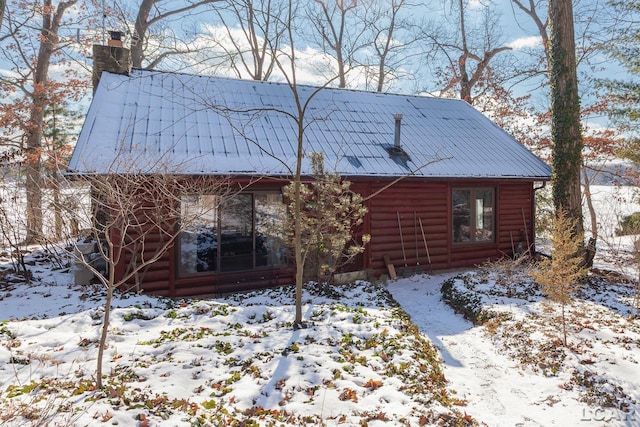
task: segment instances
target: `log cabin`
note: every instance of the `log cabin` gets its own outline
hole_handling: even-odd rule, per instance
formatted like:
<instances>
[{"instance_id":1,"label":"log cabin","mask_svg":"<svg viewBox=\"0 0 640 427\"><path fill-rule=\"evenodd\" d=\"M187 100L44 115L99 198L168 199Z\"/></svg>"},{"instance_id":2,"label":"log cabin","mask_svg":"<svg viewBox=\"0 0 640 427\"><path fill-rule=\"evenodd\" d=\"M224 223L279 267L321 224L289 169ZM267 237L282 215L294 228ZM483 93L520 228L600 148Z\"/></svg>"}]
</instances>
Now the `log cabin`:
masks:
<instances>
[{"instance_id":1,"label":"log cabin","mask_svg":"<svg viewBox=\"0 0 640 427\"><path fill-rule=\"evenodd\" d=\"M288 183L297 157L297 142L302 128L303 176L311 176L308 153L323 152L326 167L352 183L352 189L366 197L367 213L359 232L370 235L370 243L347 271L367 272L368 277L388 274L391 264L397 268L417 266L437 270L472 266L526 249L533 250L535 238L535 192L550 179L550 167L479 111L461 100L318 87L143 70L128 70L126 49L115 46L94 46L94 95L68 167L68 174L119 174L131 172L118 169L117 157L128 156L128 167L142 173L155 173L152 167L138 166L137 160L151 157L169 159L184 177L223 177L243 185L243 190L210 217L184 231L156 265L149 268L142 280L143 292L174 297L220 293L292 284L294 271L281 246L263 224L283 202L282 187ZM197 198L184 196L181 209L186 210L198 203L214 203L216 194L200 194Z\"/></svg>"}]
</instances>

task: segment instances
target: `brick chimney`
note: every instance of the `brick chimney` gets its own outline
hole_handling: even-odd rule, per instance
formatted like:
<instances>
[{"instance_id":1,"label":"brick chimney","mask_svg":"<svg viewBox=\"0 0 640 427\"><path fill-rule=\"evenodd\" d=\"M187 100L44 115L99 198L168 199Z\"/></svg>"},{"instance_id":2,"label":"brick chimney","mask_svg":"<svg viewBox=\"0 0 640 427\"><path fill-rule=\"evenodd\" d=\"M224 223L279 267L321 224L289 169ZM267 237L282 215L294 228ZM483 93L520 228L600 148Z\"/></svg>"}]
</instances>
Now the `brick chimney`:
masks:
<instances>
[{"instance_id":1,"label":"brick chimney","mask_svg":"<svg viewBox=\"0 0 640 427\"><path fill-rule=\"evenodd\" d=\"M122 33L118 31L110 31L110 38L106 46L102 45L93 45L93 91L95 92L99 82L102 72L107 71L113 73L126 75L130 74L131 62L130 50L123 47L122 38Z\"/></svg>"}]
</instances>

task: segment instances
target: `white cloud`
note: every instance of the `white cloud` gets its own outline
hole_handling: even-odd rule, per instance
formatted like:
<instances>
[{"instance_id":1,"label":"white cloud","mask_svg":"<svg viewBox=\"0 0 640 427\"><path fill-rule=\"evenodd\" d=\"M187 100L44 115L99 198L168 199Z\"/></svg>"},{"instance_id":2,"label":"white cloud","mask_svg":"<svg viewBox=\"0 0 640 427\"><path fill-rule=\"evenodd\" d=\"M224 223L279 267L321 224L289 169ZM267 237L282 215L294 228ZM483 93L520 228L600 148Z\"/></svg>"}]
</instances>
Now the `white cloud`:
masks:
<instances>
[{"instance_id":1,"label":"white cloud","mask_svg":"<svg viewBox=\"0 0 640 427\"><path fill-rule=\"evenodd\" d=\"M14 71L9 69L0 67L0 77L11 78L19 78L19 74L15 73Z\"/></svg>"},{"instance_id":2,"label":"white cloud","mask_svg":"<svg viewBox=\"0 0 640 427\"><path fill-rule=\"evenodd\" d=\"M250 54L251 48L246 39L246 35L240 28L229 28L218 25L203 25L203 34L194 43L201 54L195 56L195 60L184 57L185 62L192 60L192 71L199 74L223 76L237 78L238 74L237 70L232 69L228 54L225 49L236 54L235 59L238 64L241 55L245 63L252 64L253 60ZM295 50L296 63L295 68L297 82L301 84L316 85L326 84L329 80L334 79L334 83L330 85L335 87L337 83L336 79L338 66L335 58L325 52L307 45ZM349 70L347 78L347 85L351 88L366 88L366 74L363 69ZM287 58L291 53L291 46L284 44L279 47L280 53L279 59L287 73L291 69ZM269 80L282 83L285 79L280 69L276 66ZM248 74L240 63L240 78L249 78ZM237 53L238 49L242 50L242 55Z\"/></svg>"},{"instance_id":3,"label":"white cloud","mask_svg":"<svg viewBox=\"0 0 640 427\"><path fill-rule=\"evenodd\" d=\"M515 40L510 43L508 46L515 50L520 50L526 48L530 48L541 47L542 45L541 36L531 36L527 37L522 37Z\"/></svg>"}]
</instances>

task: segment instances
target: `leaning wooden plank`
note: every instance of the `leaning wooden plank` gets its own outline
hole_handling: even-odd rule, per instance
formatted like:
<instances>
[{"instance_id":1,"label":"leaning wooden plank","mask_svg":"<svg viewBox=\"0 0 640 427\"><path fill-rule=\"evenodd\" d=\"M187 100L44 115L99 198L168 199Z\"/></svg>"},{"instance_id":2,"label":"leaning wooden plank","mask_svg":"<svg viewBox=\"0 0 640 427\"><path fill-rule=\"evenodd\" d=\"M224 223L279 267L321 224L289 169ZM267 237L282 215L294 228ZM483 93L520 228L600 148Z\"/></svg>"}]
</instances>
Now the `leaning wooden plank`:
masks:
<instances>
[{"instance_id":1,"label":"leaning wooden plank","mask_svg":"<svg viewBox=\"0 0 640 427\"><path fill-rule=\"evenodd\" d=\"M388 270L390 278L392 279L396 279L396 273L394 265L391 262L390 258L388 254L383 255L384 262Z\"/></svg>"}]
</instances>

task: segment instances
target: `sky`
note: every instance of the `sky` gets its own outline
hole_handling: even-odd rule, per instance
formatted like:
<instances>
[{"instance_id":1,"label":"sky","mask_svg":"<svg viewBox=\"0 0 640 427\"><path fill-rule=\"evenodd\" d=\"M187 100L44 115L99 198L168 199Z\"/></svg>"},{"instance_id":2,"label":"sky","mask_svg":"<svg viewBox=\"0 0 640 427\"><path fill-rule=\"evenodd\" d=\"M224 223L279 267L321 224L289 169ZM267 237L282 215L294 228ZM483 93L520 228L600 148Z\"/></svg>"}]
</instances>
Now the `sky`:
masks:
<instances>
[{"instance_id":1,"label":"sky","mask_svg":"<svg viewBox=\"0 0 640 427\"><path fill-rule=\"evenodd\" d=\"M493 30L502 34L498 42L512 47L516 64L531 61L531 51L541 52L540 39L537 35L537 31L531 20L516 8L507 0L498 0L491 3L491 7L498 11L499 17ZM320 84L326 82L326 76L320 76L317 70L331 64L331 60L323 59L314 47L298 44L299 73L300 81L312 84ZM418 80L410 79L399 80L386 89L392 92L407 93L437 94L436 87L428 80L434 76L427 67L421 66L422 71L426 71ZM548 91L540 85L542 81L541 77L520 82L510 87L517 96L532 94L531 104L540 109L546 109L548 105ZM193 25L209 25L216 20L200 10L195 16L182 16L172 21L168 21L171 31L180 32L193 31ZM582 70L591 74L595 73L602 76L622 75L624 70L610 61L596 58L593 70L583 66ZM449 17L452 12L448 2L436 0L428 7L423 4L416 10L421 10L426 18L438 15ZM478 0L471 0L468 4L466 18L470 27L479 21L483 15L483 6L490 2ZM172 71L185 71L189 73L198 73L205 72L206 68L193 61L190 69L184 69L182 64L167 62L163 68ZM101 3L106 7L112 7L118 10L128 9L133 11L138 3L130 0L123 2L105 0ZM604 114L586 119L591 124L599 127L608 125L608 120ZM350 82L353 87L363 88L366 73L355 73ZM105 29L125 29L116 21L110 18L102 21ZM576 11L597 4L594 0L584 0L576 3ZM87 77L91 66L90 57L80 58ZM54 66L51 71L53 76L63 78L64 68ZM593 84L582 74L579 79L583 88ZM77 106L81 111L88 107L89 96ZM218 69L218 74L234 77L236 75L228 70ZM13 73L5 67L0 61L0 73L7 75ZM584 105L591 101L583 89ZM131 22L127 31L131 32L134 28ZM578 23L576 27L578 32L583 25ZM72 28L69 32L74 35L76 29ZM95 28L100 33L102 28ZM513 17L515 11L517 18Z\"/></svg>"}]
</instances>

